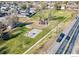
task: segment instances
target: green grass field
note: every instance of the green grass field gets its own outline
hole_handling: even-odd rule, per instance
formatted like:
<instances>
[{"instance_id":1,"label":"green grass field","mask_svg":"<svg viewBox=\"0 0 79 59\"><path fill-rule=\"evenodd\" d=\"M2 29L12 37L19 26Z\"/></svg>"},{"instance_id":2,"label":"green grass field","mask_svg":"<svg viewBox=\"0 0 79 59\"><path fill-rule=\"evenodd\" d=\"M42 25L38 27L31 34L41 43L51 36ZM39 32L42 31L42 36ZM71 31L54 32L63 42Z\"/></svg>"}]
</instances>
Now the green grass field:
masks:
<instances>
[{"instance_id":1,"label":"green grass field","mask_svg":"<svg viewBox=\"0 0 79 59\"><path fill-rule=\"evenodd\" d=\"M51 10L51 16L53 16L60 17L58 16L69 17L70 15L71 14L73 13L71 12L69 12L65 10ZM38 20L40 15L41 17L46 18L47 18L50 12L50 10L43 10L45 11L40 12L42 11L37 12L34 16L31 17L32 20ZM62 20L62 19L61 18L61 20Z\"/></svg>"},{"instance_id":2,"label":"green grass field","mask_svg":"<svg viewBox=\"0 0 79 59\"><path fill-rule=\"evenodd\" d=\"M3 44L1 45L0 46L3 46L1 47L0 48L0 53L3 54L3 53L6 54L6 53L11 54L17 54L22 53L28 49L29 48L40 39L45 35L53 28L56 26L62 21L66 19L72 18L71 17L72 12L64 11L59 11L61 10L57 11L53 11L52 9L52 15L56 16L57 17L53 20L50 21L56 21L57 23L53 25L53 23L50 23L50 25L48 27L44 28L42 32L33 39L26 36L24 35L30 30L24 27L20 27L20 29L14 31L13 34L14 35L18 32L20 32L18 35L10 39ZM39 14L40 15L42 14L39 12L32 17L30 18L33 20L35 20L39 18ZM44 17L48 17L49 11L50 10L45 10L45 13L43 13Z\"/></svg>"}]
</instances>

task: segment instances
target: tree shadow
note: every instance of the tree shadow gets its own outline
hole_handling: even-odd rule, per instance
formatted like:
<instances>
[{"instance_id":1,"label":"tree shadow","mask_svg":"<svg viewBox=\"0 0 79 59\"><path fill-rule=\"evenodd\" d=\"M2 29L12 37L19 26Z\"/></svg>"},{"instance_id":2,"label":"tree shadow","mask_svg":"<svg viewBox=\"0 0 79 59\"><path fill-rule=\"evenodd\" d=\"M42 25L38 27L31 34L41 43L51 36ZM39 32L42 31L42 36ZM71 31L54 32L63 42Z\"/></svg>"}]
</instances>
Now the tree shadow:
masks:
<instances>
[{"instance_id":1,"label":"tree shadow","mask_svg":"<svg viewBox=\"0 0 79 59\"><path fill-rule=\"evenodd\" d=\"M14 35L11 35L7 33L7 35L3 35L2 38L3 40L7 41L13 38L15 38L21 34L21 32Z\"/></svg>"},{"instance_id":2,"label":"tree shadow","mask_svg":"<svg viewBox=\"0 0 79 59\"><path fill-rule=\"evenodd\" d=\"M12 35L9 39L15 38L21 34L21 33L21 32L14 35Z\"/></svg>"},{"instance_id":3,"label":"tree shadow","mask_svg":"<svg viewBox=\"0 0 79 59\"><path fill-rule=\"evenodd\" d=\"M64 16L60 16L58 17L53 17L54 20L61 19L65 19L65 17Z\"/></svg>"},{"instance_id":4,"label":"tree shadow","mask_svg":"<svg viewBox=\"0 0 79 59\"><path fill-rule=\"evenodd\" d=\"M0 48L0 54L7 54L8 53L7 49L9 48L5 46L4 46Z\"/></svg>"},{"instance_id":5,"label":"tree shadow","mask_svg":"<svg viewBox=\"0 0 79 59\"><path fill-rule=\"evenodd\" d=\"M22 27L26 25L33 24L33 22L25 23L20 22L18 23L17 23L15 27Z\"/></svg>"}]
</instances>

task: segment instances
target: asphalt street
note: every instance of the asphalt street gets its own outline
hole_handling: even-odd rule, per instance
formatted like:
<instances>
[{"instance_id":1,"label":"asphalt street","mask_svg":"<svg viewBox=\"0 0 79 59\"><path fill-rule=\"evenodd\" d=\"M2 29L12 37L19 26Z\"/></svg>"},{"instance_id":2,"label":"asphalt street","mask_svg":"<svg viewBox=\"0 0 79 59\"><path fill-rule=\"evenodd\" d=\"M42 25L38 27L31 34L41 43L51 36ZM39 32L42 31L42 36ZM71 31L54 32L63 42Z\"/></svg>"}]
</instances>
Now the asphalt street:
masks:
<instances>
[{"instance_id":1,"label":"asphalt street","mask_svg":"<svg viewBox=\"0 0 79 59\"><path fill-rule=\"evenodd\" d=\"M69 53L70 54L73 48L73 46L72 45L74 45L76 38L78 34L78 27L79 25L78 22L79 22L79 19L77 19L77 20L69 32L68 34L57 51L56 54L63 54L64 53L66 54L66 53ZM71 38L73 38L71 39ZM69 44L69 45L68 44ZM68 46L68 47L67 47Z\"/></svg>"},{"instance_id":2,"label":"asphalt street","mask_svg":"<svg viewBox=\"0 0 79 59\"><path fill-rule=\"evenodd\" d=\"M74 46L76 39L78 35L79 30L79 26L78 26L74 34L68 47L66 51L65 50L65 54L71 54L72 52L72 50Z\"/></svg>"},{"instance_id":3,"label":"asphalt street","mask_svg":"<svg viewBox=\"0 0 79 59\"><path fill-rule=\"evenodd\" d=\"M46 53L53 54L55 54L63 42L70 31L73 26L74 26L75 22L77 22L77 20L76 19L72 19L74 20L70 22L69 25L70 26L65 27L65 30L63 30L63 33L65 33L65 35L61 42L56 42L56 41L58 37L56 39L52 44L49 49L48 49ZM64 42L64 44L65 44L65 43Z\"/></svg>"}]
</instances>

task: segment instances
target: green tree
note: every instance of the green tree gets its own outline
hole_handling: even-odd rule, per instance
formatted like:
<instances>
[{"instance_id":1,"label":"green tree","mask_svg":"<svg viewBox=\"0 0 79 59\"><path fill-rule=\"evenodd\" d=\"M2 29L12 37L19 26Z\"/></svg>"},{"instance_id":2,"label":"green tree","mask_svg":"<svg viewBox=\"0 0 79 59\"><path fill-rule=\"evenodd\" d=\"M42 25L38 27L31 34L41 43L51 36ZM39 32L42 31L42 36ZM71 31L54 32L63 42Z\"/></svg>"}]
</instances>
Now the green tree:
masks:
<instances>
[{"instance_id":1,"label":"green tree","mask_svg":"<svg viewBox=\"0 0 79 59\"><path fill-rule=\"evenodd\" d=\"M27 7L24 3L21 7L21 9L25 10Z\"/></svg>"}]
</instances>

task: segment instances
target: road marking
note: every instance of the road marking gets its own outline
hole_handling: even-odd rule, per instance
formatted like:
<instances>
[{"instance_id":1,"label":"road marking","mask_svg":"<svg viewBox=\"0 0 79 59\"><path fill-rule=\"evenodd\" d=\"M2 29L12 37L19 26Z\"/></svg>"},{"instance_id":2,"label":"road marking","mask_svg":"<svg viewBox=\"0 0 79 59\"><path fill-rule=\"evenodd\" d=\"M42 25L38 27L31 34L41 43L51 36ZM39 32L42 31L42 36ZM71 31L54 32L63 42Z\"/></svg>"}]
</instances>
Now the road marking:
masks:
<instances>
[{"instance_id":1,"label":"road marking","mask_svg":"<svg viewBox=\"0 0 79 59\"><path fill-rule=\"evenodd\" d=\"M58 49L55 53L58 54L60 53L57 51L61 51L62 49L63 44L67 42L64 42L66 37L73 26L74 26L75 22L77 22L75 18L71 23L72 25L71 27L69 26L68 25L69 29L67 28L65 31L67 32L66 33L64 32L65 33L65 37L64 37L62 42L60 42L61 44ZM73 22L74 21L75 21L74 24L72 24ZM68 31L66 31L67 30L68 29Z\"/></svg>"},{"instance_id":2,"label":"road marking","mask_svg":"<svg viewBox=\"0 0 79 59\"><path fill-rule=\"evenodd\" d=\"M63 54L64 54L68 47L70 43L75 32L79 24L79 22L76 28L71 36L71 37L68 42L63 52Z\"/></svg>"},{"instance_id":3,"label":"road marking","mask_svg":"<svg viewBox=\"0 0 79 59\"><path fill-rule=\"evenodd\" d=\"M55 54L57 52L58 49L61 45L62 43L66 37L69 31L71 30L72 27L72 28L76 21L76 19L73 19L72 23L71 20L67 23L66 27L67 26L63 33L65 33L65 36L62 41L59 43L55 41L54 43L53 46L50 47L49 50L46 52L50 54ZM71 26L68 26L69 25L69 23L71 24ZM70 22L71 22L71 23ZM53 52L53 53L52 53Z\"/></svg>"}]
</instances>

